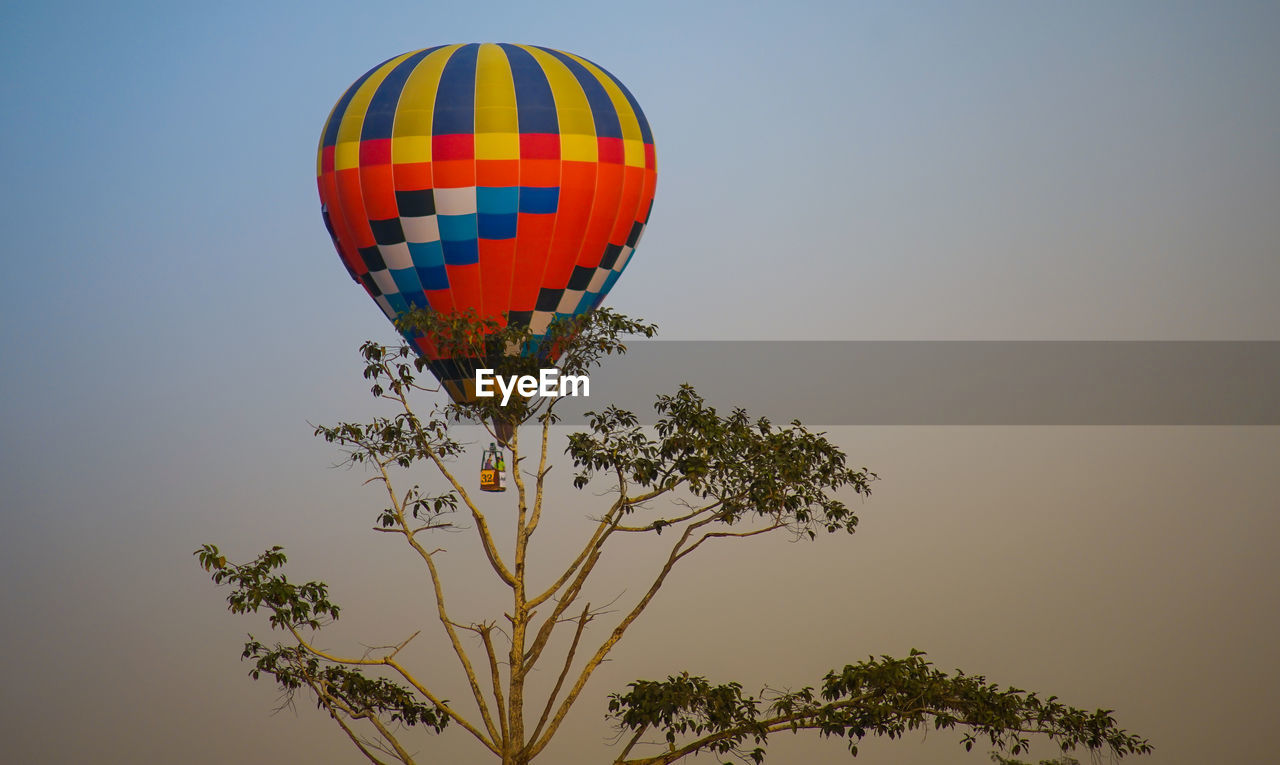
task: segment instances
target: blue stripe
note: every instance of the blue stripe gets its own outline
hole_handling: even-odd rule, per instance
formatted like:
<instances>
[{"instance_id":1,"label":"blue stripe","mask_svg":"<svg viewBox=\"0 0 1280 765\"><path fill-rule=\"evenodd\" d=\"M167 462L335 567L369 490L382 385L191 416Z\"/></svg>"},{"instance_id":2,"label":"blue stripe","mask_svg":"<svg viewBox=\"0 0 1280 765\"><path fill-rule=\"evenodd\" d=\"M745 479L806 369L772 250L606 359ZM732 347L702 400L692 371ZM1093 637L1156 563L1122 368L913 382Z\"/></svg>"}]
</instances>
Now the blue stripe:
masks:
<instances>
[{"instance_id":1,"label":"blue stripe","mask_svg":"<svg viewBox=\"0 0 1280 765\"><path fill-rule=\"evenodd\" d=\"M409 311L409 306L403 295L399 294L385 296L392 310L398 315Z\"/></svg>"},{"instance_id":2,"label":"blue stripe","mask_svg":"<svg viewBox=\"0 0 1280 765\"><path fill-rule=\"evenodd\" d=\"M441 46L436 47L422 50L410 56L394 68L377 88L368 106L361 132L361 140L392 138L393 123L400 95L409 75L424 57Z\"/></svg>"},{"instance_id":3,"label":"blue stripe","mask_svg":"<svg viewBox=\"0 0 1280 765\"><path fill-rule=\"evenodd\" d=\"M499 45L507 55L516 94L518 117L518 132L523 133L555 134L559 132L558 116L552 91L545 73L532 55L522 48L506 43Z\"/></svg>"},{"instance_id":4,"label":"blue stripe","mask_svg":"<svg viewBox=\"0 0 1280 765\"><path fill-rule=\"evenodd\" d=\"M417 268L418 276L424 290L435 290L448 289L449 283L446 269L443 264L443 250L441 250L441 264L437 266L423 267Z\"/></svg>"},{"instance_id":5,"label":"blue stripe","mask_svg":"<svg viewBox=\"0 0 1280 765\"><path fill-rule=\"evenodd\" d=\"M418 277L416 269L412 268L404 269L391 269L390 272L400 292L403 293L420 292L423 288Z\"/></svg>"},{"instance_id":6,"label":"blue stripe","mask_svg":"<svg viewBox=\"0 0 1280 765\"><path fill-rule=\"evenodd\" d=\"M600 81L587 69L568 55L558 51L538 46L543 51L555 57L567 66L574 75L583 89L593 114L597 136L607 138L623 138L618 116L612 102Z\"/></svg>"},{"instance_id":7,"label":"blue stripe","mask_svg":"<svg viewBox=\"0 0 1280 765\"><path fill-rule=\"evenodd\" d=\"M478 213L478 238L489 240L505 240L515 238L517 230L517 213L490 214Z\"/></svg>"},{"instance_id":8,"label":"blue stripe","mask_svg":"<svg viewBox=\"0 0 1280 765\"><path fill-rule=\"evenodd\" d=\"M486 187L482 186L476 188L477 211L482 214L514 214L518 209L518 203L519 191L517 187Z\"/></svg>"},{"instance_id":9,"label":"blue stripe","mask_svg":"<svg viewBox=\"0 0 1280 765\"><path fill-rule=\"evenodd\" d=\"M479 43L470 43L456 50L444 66L437 90L432 129L434 135L472 134L474 129L475 80Z\"/></svg>"},{"instance_id":10,"label":"blue stripe","mask_svg":"<svg viewBox=\"0 0 1280 765\"><path fill-rule=\"evenodd\" d=\"M438 215L437 219L440 232L441 240L447 242L456 242L476 239L477 228L476 214L467 214L463 215Z\"/></svg>"},{"instance_id":11,"label":"blue stripe","mask_svg":"<svg viewBox=\"0 0 1280 765\"><path fill-rule=\"evenodd\" d=\"M443 252L440 242L436 241L421 243L408 243L414 265L419 268L426 268L444 265Z\"/></svg>"},{"instance_id":12,"label":"blue stripe","mask_svg":"<svg viewBox=\"0 0 1280 765\"><path fill-rule=\"evenodd\" d=\"M648 122L636 99L621 81L609 72L600 67L601 71L605 73L616 86L620 89L634 113L639 125L643 142L647 144L653 144L653 136Z\"/></svg>"},{"instance_id":13,"label":"blue stripe","mask_svg":"<svg viewBox=\"0 0 1280 765\"><path fill-rule=\"evenodd\" d=\"M612 288L622 273L621 271L614 271L609 274L600 290L600 298L602 299ZM631 263L628 260L628 265Z\"/></svg>"},{"instance_id":14,"label":"blue stripe","mask_svg":"<svg viewBox=\"0 0 1280 765\"><path fill-rule=\"evenodd\" d=\"M573 314L575 316L579 315L595 307L593 304L599 299L599 294L587 291L583 295Z\"/></svg>"},{"instance_id":15,"label":"blue stripe","mask_svg":"<svg viewBox=\"0 0 1280 765\"><path fill-rule=\"evenodd\" d=\"M443 241L444 258L447 265L465 265L479 263L477 239L472 238L464 241Z\"/></svg>"},{"instance_id":16,"label":"blue stripe","mask_svg":"<svg viewBox=\"0 0 1280 765\"><path fill-rule=\"evenodd\" d=\"M342 96L334 108L324 130L321 146L324 147L336 145L336 139L342 118L354 95L365 81L375 72L392 59L388 59L368 71L352 84Z\"/></svg>"},{"instance_id":17,"label":"blue stripe","mask_svg":"<svg viewBox=\"0 0 1280 765\"><path fill-rule=\"evenodd\" d=\"M522 213L540 214L555 213L558 208L559 187L519 187L519 204L518 211Z\"/></svg>"}]
</instances>

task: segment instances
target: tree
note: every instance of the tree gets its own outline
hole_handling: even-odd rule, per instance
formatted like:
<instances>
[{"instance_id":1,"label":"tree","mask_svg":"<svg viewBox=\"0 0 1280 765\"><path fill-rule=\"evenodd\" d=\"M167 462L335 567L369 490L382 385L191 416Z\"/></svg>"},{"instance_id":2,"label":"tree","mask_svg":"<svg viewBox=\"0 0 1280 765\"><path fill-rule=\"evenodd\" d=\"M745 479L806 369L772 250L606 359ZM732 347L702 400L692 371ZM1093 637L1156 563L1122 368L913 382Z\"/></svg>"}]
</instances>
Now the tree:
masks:
<instances>
[{"instance_id":1,"label":"tree","mask_svg":"<svg viewBox=\"0 0 1280 765\"><path fill-rule=\"evenodd\" d=\"M404 345L392 348L369 341L360 348L374 397L392 403L394 412L368 422L316 427L316 434L344 449L347 462L369 468L390 502L377 516L376 531L399 536L425 567L434 596L435 616L471 692L464 705L443 699L399 658L409 640L358 656L341 656L317 646L316 634L341 614L324 582L292 583L283 572L286 556L279 545L244 563L232 563L212 544L194 552L215 583L229 587L227 602L232 613L264 613L283 640L267 644L250 637L243 650L254 680L267 676L289 695L308 691L371 763L414 762L406 738L457 724L504 765L526 765L543 753L594 673L684 561L709 543L787 532L800 538L855 531L859 519L840 495L869 496L874 472L849 467L844 452L797 421L781 427L738 410L722 415L688 385L656 399L657 426L644 428L634 413L610 407L589 414L587 430L570 435L566 452L577 471L572 482L580 491L595 481L610 485L612 500L587 524L580 550L549 583L529 581L526 556L545 509L551 426L557 422L556 397L435 406L425 417L417 413L412 399L435 388L417 382L425 364ZM897 737L923 727L961 730L966 749L982 738L1013 756L1025 751L1033 734L1044 734L1067 752L1079 746L1120 756L1151 751L1147 741L1118 728L1109 710L1085 711L1015 688L1002 688L979 676L942 672L914 649L906 658L869 658L827 673L817 684L792 691L747 694L740 683L717 684L686 672L635 682L609 698L607 714L620 733L615 765L664 765L703 752L760 763L772 733L803 730L845 738L853 755L866 735ZM451 467L465 449L450 433L452 423L483 422L494 433L507 424L514 486L514 549L501 550L487 517ZM510 608L501 618L463 624L453 619L431 539L443 530L460 528L466 515L493 575L510 591ZM532 346L528 328L501 328L473 317L418 313L401 322L401 330L428 338L452 356L496 359L499 374L529 373L547 359L503 355L502 350ZM666 555L640 596L617 613L579 602L586 584L618 535L651 535L669 540ZM627 336L653 336L656 328L604 309L553 326L547 346L563 353L558 364L565 374L585 374L611 355L625 353ZM558 677L549 693L532 697L529 672L548 661L552 636L561 631L570 636L567 650L553 661ZM436 489L397 487L397 472L426 466L436 477ZM538 432L533 450L522 449L521 435ZM609 618L613 626L602 635L589 628Z\"/></svg>"}]
</instances>

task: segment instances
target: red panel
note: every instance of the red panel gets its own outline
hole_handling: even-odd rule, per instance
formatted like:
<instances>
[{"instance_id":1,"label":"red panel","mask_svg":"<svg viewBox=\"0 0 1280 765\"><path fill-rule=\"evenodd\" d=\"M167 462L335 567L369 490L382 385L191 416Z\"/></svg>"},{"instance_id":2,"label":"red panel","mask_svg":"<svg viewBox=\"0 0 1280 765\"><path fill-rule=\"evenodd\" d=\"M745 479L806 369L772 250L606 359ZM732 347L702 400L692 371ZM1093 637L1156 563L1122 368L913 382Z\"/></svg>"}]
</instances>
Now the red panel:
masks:
<instances>
[{"instance_id":1,"label":"red panel","mask_svg":"<svg viewBox=\"0 0 1280 765\"><path fill-rule=\"evenodd\" d=\"M581 249L584 233L591 213L597 178L597 163L566 161L562 163L562 180L560 188L557 218L544 276L541 280L541 286L553 288L565 288Z\"/></svg>"},{"instance_id":2,"label":"red panel","mask_svg":"<svg viewBox=\"0 0 1280 765\"><path fill-rule=\"evenodd\" d=\"M598 137L598 150L599 162L603 163L618 164L623 164L625 157L623 139L619 138L610 138Z\"/></svg>"},{"instance_id":3,"label":"red panel","mask_svg":"<svg viewBox=\"0 0 1280 765\"><path fill-rule=\"evenodd\" d=\"M478 241L481 284L483 295L483 315L495 319L503 319L506 312L510 310L510 299L512 288L512 278L516 245L516 239L500 240L488 240L482 239Z\"/></svg>"},{"instance_id":4,"label":"red panel","mask_svg":"<svg viewBox=\"0 0 1280 765\"><path fill-rule=\"evenodd\" d=\"M483 313L480 264L475 263L463 265L445 265L454 307L454 311L466 306L475 306L480 307L478 312Z\"/></svg>"},{"instance_id":5,"label":"red panel","mask_svg":"<svg viewBox=\"0 0 1280 765\"><path fill-rule=\"evenodd\" d=\"M576 259L576 264L585 267L597 267L603 255L619 211L619 203L622 191L623 165L601 162L598 166L598 177L591 212L582 245Z\"/></svg>"},{"instance_id":6,"label":"red panel","mask_svg":"<svg viewBox=\"0 0 1280 765\"><path fill-rule=\"evenodd\" d=\"M553 213L543 214L519 213L517 223L517 236L515 240L514 285L509 301L509 311L533 311L546 267L557 216Z\"/></svg>"},{"instance_id":7,"label":"red panel","mask_svg":"<svg viewBox=\"0 0 1280 765\"><path fill-rule=\"evenodd\" d=\"M452 135L438 135L432 136L432 161L460 160L465 159L470 160L475 158L474 141L474 134L456 134Z\"/></svg>"},{"instance_id":8,"label":"red panel","mask_svg":"<svg viewBox=\"0 0 1280 765\"><path fill-rule=\"evenodd\" d=\"M368 167L361 167L360 171L362 192L367 214L371 220L383 220L399 216L394 192L393 177L393 166L389 164L382 164Z\"/></svg>"},{"instance_id":9,"label":"red panel","mask_svg":"<svg viewBox=\"0 0 1280 765\"><path fill-rule=\"evenodd\" d=\"M656 172L652 170L646 169L645 173L644 184L642 191L639 205L636 216L636 220L647 223L648 216L655 193L656 187Z\"/></svg>"},{"instance_id":10,"label":"red panel","mask_svg":"<svg viewBox=\"0 0 1280 765\"><path fill-rule=\"evenodd\" d=\"M322 152L321 173L333 172L335 164L335 153L336 147L332 145L323 148Z\"/></svg>"},{"instance_id":11,"label":"red panel","mask_svg":"<svg viewBox=\"0 0 1280 765\"><path fill-rule=\"evenodd\" d=\"M365 140L360 143L359 164L363 166L387 164L391 163L391 138Z\"/></svg>"},{"instance_id":12,"label":"red panel","mask_svg":"<svg viewBox=\"0 0 1280 765\"><path fill-rule=\"evenodd\" d=\"M432 167L430 162L422 163L393 164L395 189L400 191L419 190L432 188Z\"/></svg>"},{"instance_id":13,"label":"red panel","mask_svg":"<svg viewBox=\"0 0 1280 765\"><path fill-rule=\"evenodd\" d=\"M645 144L644 150L645 154L645 168L652 170L656 170L656 156L654 144Z\"/></svg>"},{"instance_id":14,"label":"red panel","mask_svg":"<svg viewBox=\"0 0 1280 765\"><path fill-rule=\"evenodd\" d=\"M491 187L510 187L519 185L519 160L476 160L476 185Z\"/></svg>"},{"instance_id":15,"label":"red panel","mask_svg":"<svg viewBox=\"0 0 1280 765\"><path fill-rule=\"evenodd\" d=\"M640 167L624 166L622 189L616 218L608 241L613 244L622 245L626 243L626 239L636 218L644 182L645 169Z\"/></svg>"},{"instance_id":16,"label":"red panel","mask_svg":"<svg viewBox=\"0 0 1280 765\"><path fill-rule=\"evenodd\" d=\"M414 343L425 357L430 360L435 360L439 358L439 354L434 344L428 339L424 337L420 338L415 338Z\"/></svg>"},{"instance_id":17,"label":"red panel","mask_svg":"<svg viewBox=\"0 0 1280 765\"><path fill-rule=\"evenodd\" d=\"M476 177L475 160L438 160L432 162L433 187L438 188L462 188L476 186Z\"/></svg>"},{"instance_id":18,"label":"red panel","mask_svg":"<svg viewBox=\"0 0 1280 765\"><path fill-rule=\"evenodd\" d=\"M520 158L525 159L560 159L560 134L540 134L528 133L520 135Z\"/></svg>"},{"instance_id":19,"label":"red panel","mask_svg":"<svg viewBox=\"0 0 1280 765\"><path fill-rule=\"evenodd\" d=\"M560 161L556 159L522 159L520 165L519 185L529 187L552 187L560 185Z\"/></svg>"},{"instance_id":20,"label":"red panel","mask_svg":"<svg viewBox=\"0 0 1280 765\"><path fill-rule=\"evenodd\" d=\"M366 273L367 269L356 251L353 237L345 217L341 212L338 200L337 180L334 172L328 172L318 179L322 203L329 210L329 218L338 242L339 256L358 276Z\"/></svg>"},{"instance_id":21,"label":"red panel","mask_svg":"<svg viewBox=\"0 0 1280 765\"><path fill-rule=\"evenodd\" d=\"M440 290L425 290L424 293L431 308L442 313L449 313L454 311L455 307L452 295L450 289L444 289Z\"/></svg>"},{"instance_id":22,"label":"red panel","mask_svg":"<svg viewBox=\"0 0 1280 765\"><path fill-rule=\"evenodd\" d=\"M367 247L375 244L365 211L361 191L359 169L353 168L336 172L338 208L350 228L353 244L357 247Z\"/></svg>"}]
</instances>

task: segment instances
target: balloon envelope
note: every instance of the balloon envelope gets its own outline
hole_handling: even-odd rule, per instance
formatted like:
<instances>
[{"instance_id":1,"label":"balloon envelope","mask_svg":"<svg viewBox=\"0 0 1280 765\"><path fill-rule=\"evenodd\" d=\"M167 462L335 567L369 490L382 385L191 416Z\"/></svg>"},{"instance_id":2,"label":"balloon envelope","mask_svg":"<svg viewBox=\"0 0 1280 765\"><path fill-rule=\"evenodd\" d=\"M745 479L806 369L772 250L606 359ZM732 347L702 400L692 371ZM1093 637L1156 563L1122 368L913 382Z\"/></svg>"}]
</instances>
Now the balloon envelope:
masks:
<instances>
[{"instance_id":1,"label":"balloon envelope","mask_svg":"<svg viewBox=\"0 0 1280 765\"><path fill-rule=\"evenodd\" d=\"M360 77L340 98L325 124L318 153L318 185L325 222L346 269L392 320L415 308L464 313L531 328L535 354L553 318L575 316L598 306L626 267L648 220L656 183L656 161L651 129L636 100L617 78L585 58L540 46L475 43L423 49L391 58ZM467 399L475 360L441 358L427 338L407 332L406 337L457 401Z\"/></svg>"}]
</instances>

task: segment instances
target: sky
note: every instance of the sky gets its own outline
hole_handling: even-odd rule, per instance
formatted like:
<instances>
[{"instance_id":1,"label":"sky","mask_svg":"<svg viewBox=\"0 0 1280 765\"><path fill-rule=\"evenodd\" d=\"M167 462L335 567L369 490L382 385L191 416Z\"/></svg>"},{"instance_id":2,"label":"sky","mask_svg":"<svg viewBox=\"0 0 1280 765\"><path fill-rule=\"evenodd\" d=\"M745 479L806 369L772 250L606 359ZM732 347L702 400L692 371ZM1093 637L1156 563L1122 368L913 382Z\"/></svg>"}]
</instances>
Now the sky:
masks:
<instances>
[{"instance_id":1,"label":"sky","mask_svg":"<svg viewBox=\"0 0 1280 765\"><path fill-rule=\"evenodd\" d=\"M325 578L348 609L334 642L396 642L422 618L420 574L368 528L380 507L360 473L332 468L339 456L311 436L311 424L373 415L355 350L363 339L393 339L381 313L347 277L322 225L314 182L316 142L333 102L366 69L400 52L451 42L516 41L569 50L599 63L629 86L654 129L660 171L655 205L642 243L608 304L659 324L664 338L706 340L1280 340L1280 5L1263 2L910 3L334 3L26 3L0 9L2 254L6 279L0 314L0 738L16 760L47 762L355 762L358 756L307 702L275 715L276 692L249 680L238 653L245 633L267 634L266 623L231 615L189 553L206 541L244 558L274 543L287 546L297 579ZM609 752L604 697L632 680L688 671L753 687L813 684L827 670L870 655L924 649L940 664L1107 709L1158 747L1148 763L1262 762L1277 748L1266 709L1280 676L1279 433L1276 427L883 427L832 428L853 461L881 474L858 535L806 545L764 539L708 552L653 609L592 684L548 761L602 762ZM948 736L864 745L861 762L983 764ZM595 499L558 486L546 533L548 561L578 538ZM840 742L781 738L773 761L842 761ZM623 551L599 587L604 599L628 590L651 550ZM450 574L464 603L486 602L473 552L460 548ZM456 730L425 744L450 762L484 762Z\"/></svg>"}]
</instances>

